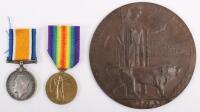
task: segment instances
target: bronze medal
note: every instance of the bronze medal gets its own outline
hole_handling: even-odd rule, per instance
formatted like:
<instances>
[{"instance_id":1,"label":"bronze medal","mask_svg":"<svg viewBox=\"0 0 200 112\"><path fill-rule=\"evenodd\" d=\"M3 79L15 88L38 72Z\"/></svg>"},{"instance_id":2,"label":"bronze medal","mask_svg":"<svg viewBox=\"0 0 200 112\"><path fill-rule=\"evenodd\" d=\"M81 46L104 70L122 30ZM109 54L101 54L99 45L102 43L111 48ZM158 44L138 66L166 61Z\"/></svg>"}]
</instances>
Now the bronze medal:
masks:
<instances>
[{"instance_id":1,"label":"bronze medal","mask_svg":"<svg viewBox=\"0 0 200 112\"><path fill-rule=\"evenodd\" d=\"M48 80L46 86L46 92L49 99L53 102L57 104L64 104L68 103L73 100L76 95L77 91L77 86L76 82L72 76L68 74L63 72L58 72L60 73L57 73L51 76Z\"/></svg>"},{"instance_id":2,"label":"bronze medal","mask_svg":"<svg viewBox=\"0 0 200 112\"><path fill-rule=\"evenodd\" d=\"M46 92L49 99L53 102L57 104L64 104L68 103L72 101L76 95L77 91L77 85L75 79L70 75L64 72L64 71L73 67L79 62L79 48L80 36L79 31L80 33L80 27L78 26L63 26L49 25L48 28L48 53L57 68L60 72L55 74L49 78L46 84Z\"/></svg>"},{"instance_id":3,"label":"bronze medal","mask_svg":"<svg viewBox=\"0 0 200 112\"><path fill-rule=\"evenodd\" d=\"M192 76L195 65L195 59L196 59L194 42L191 34L188 28L182 20L178 16L168 9L159 5L148 3L133 3L121 7L115 10L107 16L104 19L97 28L92 39L90 49L90 62L92 71L97 82L103 91L110 97L121 104L129 107L142 109L158 107L171 101L175 98L182 92L189 82Z\"/></svg>"}]
</instances>

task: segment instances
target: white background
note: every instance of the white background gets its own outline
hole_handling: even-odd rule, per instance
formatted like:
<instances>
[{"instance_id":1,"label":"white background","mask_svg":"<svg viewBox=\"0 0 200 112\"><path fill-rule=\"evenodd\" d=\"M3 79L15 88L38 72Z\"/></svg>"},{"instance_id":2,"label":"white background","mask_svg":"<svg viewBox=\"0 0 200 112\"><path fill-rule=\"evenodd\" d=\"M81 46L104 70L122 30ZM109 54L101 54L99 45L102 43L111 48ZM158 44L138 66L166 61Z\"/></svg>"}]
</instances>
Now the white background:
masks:
<instances>
[{"instance_id":1,"label":"white background","mask_svg":"<svg viewBox=\"0 0 200 112\"><path fill-rule=\"evenodd\" d=\"M117 103L104 94L97 84L91 72L89 61L89 47L92 36L97 26L105 16L115 9L122 5L134 2L138 2L138 0L0 0L0 112L144 112L189 112L200 112L200 95L199 56L200 38L199 40L200 32L200 2L197 0L145 0L143 1L156 3L167 7L181 17L185 22L193 35L194 40L196 45L197 55L196 67L192 78L186 89L174 100L168 104L155 109L141 110L126 107ZM68 70L67 72L73 75L77 82L78 86L78 93L75 99L71 103L64 105L57 105L51 102L47 97L45 91L45 85L47 80L52 74L57 72L56 68L49 57L46 51L47 47L47 32L46 27L50 24L64 24L81 25L81 55L79 64L72 69ZM6 90L6 80L10 73L15 70L18 66L14 64L10 64L6 63L7 54L5 52L8 48L8 37L5 31L8 27L7 15L11 17L11 22L13 27L36 27L38 30L37 45L38 63L34 64L26 65L26 68L34 74L37 82L37 89L33 97L26 101L20 102L13 99L9 96Z\"/></svg>"}]
</instances>

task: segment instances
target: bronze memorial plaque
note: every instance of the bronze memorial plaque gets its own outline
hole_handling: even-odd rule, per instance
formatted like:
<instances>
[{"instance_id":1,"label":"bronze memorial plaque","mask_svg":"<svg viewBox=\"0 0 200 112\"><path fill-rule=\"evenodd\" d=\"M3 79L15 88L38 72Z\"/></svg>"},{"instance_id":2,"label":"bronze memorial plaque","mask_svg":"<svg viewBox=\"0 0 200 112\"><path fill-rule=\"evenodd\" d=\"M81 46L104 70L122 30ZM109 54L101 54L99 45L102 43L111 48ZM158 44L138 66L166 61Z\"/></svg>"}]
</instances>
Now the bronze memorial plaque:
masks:
<instances>
[{"instance_id":1,"label":"bronze memorial plaque","mask_svg":"<svg viewBox=\"0 0 200 112\"><path fill-rule=\"evenodd\" d=\"M150 3L142 3L134 3L123 6L115 10L107 16L105 18L96 29L91 42L90 51L90 62L92 71L96 80L99 85L107 95L119 103L129 107L145 109L158 107L169 102L179 95L182 92L189 82L192 76L194 70L196 57L195 52L195 45L191 34L188 28L182 20L178 16L168 9L162 6Z\"/></svg>"}]
</instances>

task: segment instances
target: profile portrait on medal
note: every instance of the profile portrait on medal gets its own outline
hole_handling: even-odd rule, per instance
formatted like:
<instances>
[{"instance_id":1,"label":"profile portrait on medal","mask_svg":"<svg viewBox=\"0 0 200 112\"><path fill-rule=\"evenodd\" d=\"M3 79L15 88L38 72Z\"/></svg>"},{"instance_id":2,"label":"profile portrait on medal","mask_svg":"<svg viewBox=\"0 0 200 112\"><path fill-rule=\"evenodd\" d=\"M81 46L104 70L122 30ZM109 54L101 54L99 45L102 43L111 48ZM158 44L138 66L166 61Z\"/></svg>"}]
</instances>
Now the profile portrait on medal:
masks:
<instances>
[{"instance_id":1,"label":"profile portrait on medal","mask_svg":"<svg viewBox=\"0 0 200 112\"><path fill-rule=\"evenodd\" d=\"M29 72L25 71L16 71L12 73L9 77L7 81L7 88L8 92L10 95L12 97L17 100L25 100L31 97L33 94L35 90L35 82L34 78Z\"/></svg>"},{"instance_id":2,"label":"profile portrait on medal","mask_svg":"<svg viewBox=\"0 0 200 112\"><path fill-rule=\"evenodd\" d=\"M23 75L19 75L15 77L13 81L14 83L13 87L13 91L16 95L19 99L20 98L24 96L25 95L27 95L28 90L29 92L30 84L30 79L27 77Z\"/></svg>"}]
</instances>

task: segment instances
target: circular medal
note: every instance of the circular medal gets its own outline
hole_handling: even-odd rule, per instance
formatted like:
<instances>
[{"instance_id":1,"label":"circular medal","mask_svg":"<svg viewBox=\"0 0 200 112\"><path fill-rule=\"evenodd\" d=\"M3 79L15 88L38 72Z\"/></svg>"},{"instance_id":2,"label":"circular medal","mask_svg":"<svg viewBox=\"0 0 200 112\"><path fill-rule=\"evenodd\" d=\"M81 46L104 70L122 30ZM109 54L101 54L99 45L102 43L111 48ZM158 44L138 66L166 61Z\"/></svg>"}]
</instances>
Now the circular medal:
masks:
<instances>
[{"instance_id":1,"label":"circular medal","mask_svg":"<svg viewBox=\"0 0 200 112\"><path fill-rule=\"evenodd\" d=\"M25 100L31 97L34 93L36 84L35 85L35 80L31 73L26 70L25 68L21 67L19 68L10 75L7 80L6 87L7 85L7 90L10 96L15 99L18 100Z\"/></svg>"},{"instance_id":2,"label":"circular medal","mask_svg":"<svg viewBox=\"0 0 200 112\"><path fill-rule=\"evenodd\" d=\"M76 95L77 91L77 85L75 79L70 75L64 72L61 72L57 73L51 76L48 80L46 84L46 92L49 99L53 102L57 104L64 104L68 103L73 100Z\"/></svg>"},{"instance_id":3,"label":"circular medal","mask_svg":"<svg viewBox=\"0 0 200 112\"><path fill-rule=\"evenodd\" d=\"M126 106L137 108L151 108L158 107L167 103L174 99L182 92L189 82L192 76L194 70L196 57L194 41L190 32L186 25L175 13L164 7L154 4L141 2L143 3L134 3L123 6L115 10L104 19L97 28L92 38L90 49L90 62L92 71L96 80L99 85L107 95L116 101Z\"/></svg>"}]
</instances>

